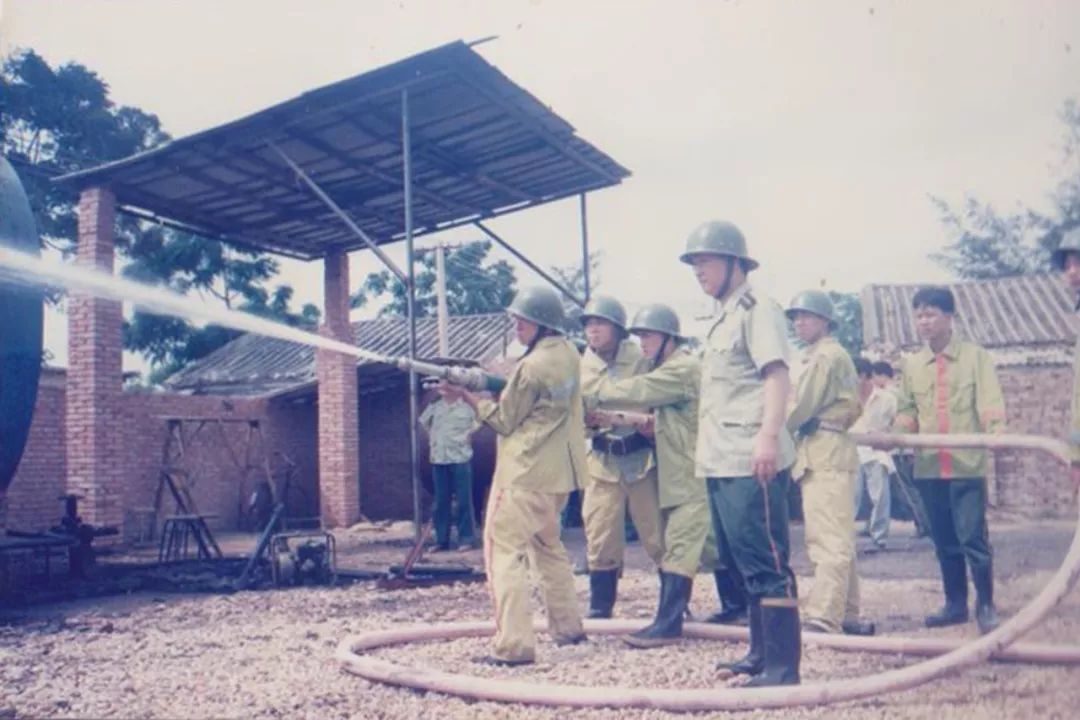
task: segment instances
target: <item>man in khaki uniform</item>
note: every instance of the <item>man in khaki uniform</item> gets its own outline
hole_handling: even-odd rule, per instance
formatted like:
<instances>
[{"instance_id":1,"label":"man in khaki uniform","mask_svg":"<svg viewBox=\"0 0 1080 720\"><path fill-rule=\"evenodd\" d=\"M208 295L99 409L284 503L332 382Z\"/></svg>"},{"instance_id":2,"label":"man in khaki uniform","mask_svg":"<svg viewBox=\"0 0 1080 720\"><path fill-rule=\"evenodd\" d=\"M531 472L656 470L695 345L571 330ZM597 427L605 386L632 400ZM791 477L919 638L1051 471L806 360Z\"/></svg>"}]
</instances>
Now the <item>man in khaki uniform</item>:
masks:
<instances>
[{"instance_id":1,"label":"man in khaki uniform","mask_svg":"<svg viewBox=\"0 0 1080 720\"><path fill-rule=\"evenodd\" d=\"M628 507L642 546L651 559L659 566L662 552L656 476L647 471L652 448L649 440L632 427L592 427L587 463L589 480L583 489L582 513L587 547L587 558L590 580L590 603L589 618L611 618L625 547L625 514ZM581 360L581 384L583 395L594 396L603 379L620 380L648 371L648 363L637 344L627 338L625 309L613 298L597 295L585 308L581 317L589 346ZM638 410L641 406L625 403L601 403L599 409Z\"/></svg>"},{"instance_id":2,"label":"man in khaki uniform","mask_svg":"<svg viewBox=\"0 0 1080 720\"><path fill-rule=\"evenodd\" d=\"M869 635L874 633L873 625L859 621L859 588L856 564L853 497L858 466L857 446L847 432L860 413L857 376L853 360L832 334L836 322L833 304L826 293L815 289L797 294L786 311L798 337L807 345L792 407L787 420L787 429L797 440L797 456L792 476L800 484L807 551L814 568L814 581L803 607L803 627L819 632Z\"/></svg>"},{"instance_id":3,"label":"man in khaki uniform","mask_svg":"<svg viewBox=\"0 0 1080 720\"><path fill-rule=\"evenodd\" d=\"M1080 310L1080 228L1075 228L1065 234L1061 242L1052 254L1052 261L1055 268L1061 272L1066 283L1077 297L1077 310ZM1074 352L1074 379L1071 415L1071 430L1068 438L1072 454L1070 469L1071 478L1075 487L1080 491L1080 338Z\"/></svg>"},{"instance_id":4,"label":"man in khaki uniform","mask_svg":"<svg viewBox=\"0 0 1080 720\"><path fill-rule=\"evenodd\" d=\"M664 304L647 305L637 313L628 330L640 339L644 356L653 367L649 372L616 381L602 378L594 395L585 397L588 406L601 402L624 403L653 408L655 415L655 464L652 470L658 477L659 503L664 552L660 566L661 588L657 612L652 624L624 638L630 645L641 648L656 647L674 642L681 636L683 621L692 590L692 581L699 568L709 530L710 521L705 487L694 475L693 455L696 444L700 372L698 360L681 347L679 320L675 312Z\"/></svg>"},{"instance_id":5,"label":"man in khaki uniform","mask_svg":"<svg viewBox=\"0 0 1080 720\"><path fill-rule=\"evenodd\" d=\"M785 409L790 389L787 330L783 312L777 304L750 287L746 275L759 265L747 252L746 241L739 229L729 222L715 221L700 225L689 237L680 259L691 266L702 290L717 303L705 341L701 369L700 411L694 473L705 480L716 533L722 538L746 584L749 602L750 649L744 658L734 663L721 663L719 667L736 673L752 675L749 686L796 684L800 682L801 636L795 584L789 561L788 492L795 448L785 426Z\"/></svg>"},{"instance_id":6,"label":"man in khaki uniform","mask_svg":"<svg viewBox=\"0 0 1080 720\"><path fill-rule=\"evenodd\" d=\"M446 398L460 397L474 407L481 422L488 424L499 436L495 471L485 519L484 550L488 580L495 606L496 628L491 654L475 660L492 665L519 665L534 662L536 642L530 606L527 572L530 566L538 573L550 632L556 644L575 644L585 640L569 559L560 537L559 516L570 492L585 471L583 406L579 381L579 353L561 334L564 320L561 302L554 292L546 287L520 290L508 310L515 323L517 338L528 349L511 373L497 403L457 386L443 384L438 388Z\"/></svg>"},{"instance_id":7,"label":"man in khaki uniform","mask_svg":"<svg viewBox=\"0 0 1080 720\"><path fill-rule=\"evenodd\" d=\"M921 288L913 298L917 329L927 345L918 352L904 358L895 429L908 432L945 433L1003 432L1005 419L1004 400L992 357L982 347L955 337L952 324L956 304L951 290L941 287ZM968 568L976 591L976 619L981 633L989 632L999 624L993 601L992 553L986 520L986 474L989 460L985 451L972 449L918 451L913 474L930 521L931 533L941 570L945 595L945 608L925 618L927 627L938 627L966 622L969 618L967 576Z\"/></svg>"}]
</instances>

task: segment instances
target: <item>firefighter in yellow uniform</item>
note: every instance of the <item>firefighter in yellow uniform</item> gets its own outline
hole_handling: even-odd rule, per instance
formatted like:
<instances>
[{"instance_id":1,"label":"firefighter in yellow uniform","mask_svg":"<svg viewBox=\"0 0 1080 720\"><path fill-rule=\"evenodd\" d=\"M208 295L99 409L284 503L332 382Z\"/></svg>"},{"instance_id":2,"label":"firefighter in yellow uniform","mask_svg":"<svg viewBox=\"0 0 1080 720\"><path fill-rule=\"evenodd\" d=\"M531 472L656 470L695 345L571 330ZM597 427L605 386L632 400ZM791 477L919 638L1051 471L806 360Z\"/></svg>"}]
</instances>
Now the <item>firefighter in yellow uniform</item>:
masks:
<instances>
[{"instance_id":1,"label":"firefighter in yellow uniform","mask_svg":"<svg viewBox=\"0 0 1080 720\"><path fill-rule=\"evenodd\" d=\"M635 647L648 648L670 644L681 636L684 615L689 604L693 579L700 565L710 526L710 517L704 484L694 474L700 368L698 359L681 347L679 320L675 312L663 304L644 306L635 316L628 330L639 338L644 355L652 366L650 372L615 381L603 377L594 396L585 397L587 406L595 402L624 403L654 408L655 464L652 471L657 474L663 551L660 568L661 588L656 617L650 625L626 637L626 642Z\"/></svg>"},{"instance_id":2,"label":"firefighter in yellow uniform","mask_svg":"<svg viewBox=\"0 0 1080 720\"><path fill-rule=\"evenodd\" d=\"M918 290L913 299L917 331L927 344L922 350L904 358L895 429L908 432L949 433L1003 432L1005 420L1004 400L992 357L983 347L957 338L952 330L956 299L947 287L928 287ZM940 627L969 621L967 570L976 591L976 619L980 632L987 633L999 624L993 600L992 550L989 541L986 517L987 494L986 488L987 452L976 449L918 451L913 474L930 522L931 533L942 575L946 604L940 612L925 617L927 627Z\"/></svg>"},{"instance_id":3,"label":"firefighter in yellow uniform","mask_svg":"<svg viewBox=\"0 0 1080 720\"><path fill-rule=\"evenodd\" d=\"M569 494L585 471L583 404L579 384L579 353L562 335L564 317L561 303L555 292L547 288L533 288L519 291L507 311L514 320L517 339L528 348L509 376L497 403L457 386L443 384L438 388L445 397L461 397L476 409L478 419L491 427L498 435L496 466L485 517L484 551L487 574L495 608L496 629L491 654L475 660L492 665L523 665L535 661L535 643L528 580L528 567L538 572L550 633L556 645L575 644L585 639L569 558L560 538L560 515Z\"/></svg>"},{"instance_id":4,"label":"firefighter in yellow uniform","mask_svg":"<svg viewBox=\"0 0 1080 720\"><path fill-rule=\"evenodd\" d=\"M797 453L792 475L801 487L807 553L814 568L813 585L803 604L802 627L818 632L869 635L874 633L873 625L859 620L859 587L856 564L853 497L858 466L857 445L847 432L860 414L857 373L852 358L832 334L836 321L833 304L826 293L815 289L797 294L785 312L797 335L807 345L792 407L787 420L788 431L797 439Z\"/></svg>"},{"instance_id":5,"label":"firefighter in yellow uniform","mask_svg":"<svg viewBox=\"0 0 1080 720\"><path fill-rule=\"evenodd\" d=\"M588 480L583 490L582 514L586 539L590 587L589 618L611 618L614 606L625 547L625 514L628 508L643 548L655 564L660 565L662 551L656 475L648 472L651 453L651 442L633 427L599 427L590 429L590 447L587 458ZM603 379L620 380L648 371L649 365L638 345L627 337L625 309L613 298L598 295L587 304L581 317L589 347L581 360L581 386L583 395L595 395ZM640 405L624 403L601 403L598 409L641 410Z\"/></svg>"},{"instance_id":6,"label":"firefighter in yellow uniform","mask_svg":"<svg viewBox=\"0 0 1080 720\"><path fill-rule=\"evenodd\" d=\"M1062 273L1067 284L1077 297L1077 310L1080 310L1080 228L1075 228L1065 234L1059 246L1052 254L1053 266ZM1080 341L1079 339L1074 354L1074 379L1071 415L1071 430L1068 438L1071 450L1070 476L1075 487L1080 491Z\"/></svg>"}]
</instances>

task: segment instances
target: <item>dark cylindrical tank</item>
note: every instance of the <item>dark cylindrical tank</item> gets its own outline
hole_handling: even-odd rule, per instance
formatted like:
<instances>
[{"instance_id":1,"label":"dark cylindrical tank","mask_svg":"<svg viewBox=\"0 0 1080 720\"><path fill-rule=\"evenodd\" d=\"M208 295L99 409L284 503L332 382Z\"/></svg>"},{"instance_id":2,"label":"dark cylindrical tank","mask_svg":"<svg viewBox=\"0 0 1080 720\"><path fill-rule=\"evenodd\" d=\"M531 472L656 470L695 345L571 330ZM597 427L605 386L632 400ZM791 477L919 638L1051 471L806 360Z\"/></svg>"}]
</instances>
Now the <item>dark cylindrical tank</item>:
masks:
<instances>
[{"instance_id":1,"label":"dark cylindrical tank","mask_svg":"<svg viewBox=\"0 0 1080 720\"><path fill-rule=\"evenodd\" d=\"M0 263L0 492L5 491L13 478L26 444L34 409L42 360L43 293L40 287L20 281L5 272ZM28 253L39 253L39 241L35 223L25 191L15 171L5 158L0 155L0 246Z\"/></svg>"}]
</instances>

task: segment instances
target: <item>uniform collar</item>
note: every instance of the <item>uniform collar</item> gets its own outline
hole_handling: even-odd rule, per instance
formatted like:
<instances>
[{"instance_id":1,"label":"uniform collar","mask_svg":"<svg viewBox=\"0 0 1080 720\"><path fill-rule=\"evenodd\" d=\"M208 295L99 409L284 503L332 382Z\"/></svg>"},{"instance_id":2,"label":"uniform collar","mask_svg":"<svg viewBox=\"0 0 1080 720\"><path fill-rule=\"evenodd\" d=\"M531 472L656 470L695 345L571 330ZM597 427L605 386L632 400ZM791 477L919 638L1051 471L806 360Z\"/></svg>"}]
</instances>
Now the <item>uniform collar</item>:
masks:
<instances>
[{"instance_id":1,"label":"uniform collar","mask_svg":"<svg viewBox=\"0 0 1080 720\"><path fill-rule=\"evenodd\" d=\"M806 351L806 355L811 355L819 351L830 344L838 342L834 335L830 334L826 334L812 344L807 346Z\"/></svg>"},{"instance_id":2,"label":"uniform collar","mask_svg":"<svg viewBox=\"0 0 1080 720\"><path fill-rule=\"evenodd\" d=\"M936 360L937 355L941 355L954 362L958 357L960 342L954 330L947 344L940 353L935 354L928 344L924 346L921 352L921 358L924 363L929 364Z\"/></svg>"},{"instance_id":3,"label":"uniform collar","mask_svg":"<svg viewBox=\"0 0 1080 720\"><path fill-rule=\"evenodd\" d=\"M685 346L678 346L675 350L661 365L662 366L675 364L681 359L693 357Z\"/></svg>"},{"instance_id":4,"label":"uniform collar","mask_svg":"<svg viewBox=\"0 0 1080 720\"><path fill-rule=\"evenodd\" d=\"M549 347L554 345L563 339L562 335L547 335L539 340L535 345L536 348L543 347Z\"/></svg>"},{"instance_id":5,"label":"uniform collar","mask_svg":"<svg viewBox=\"0 0 1080 720\"><path fill-rule=\"evenodd\" d=\"M630 339L627 338L620 341L614 359L614 365L618 367L635 363L640 356L640 352Z\"/></svg>"},{"instance_id":6,"label":"uniform collar","mask_svg":"<svg viewBox=\"0 0 1080 720\"><path fill-rule=\"evenodd\" d=\"M749 281L744 281L741 285L734 290L724 302L720 304L720 308L721 314L726 314L732 311L738 304L741 299L750 293L752 289Z\"/></svg>"}]
</instances>

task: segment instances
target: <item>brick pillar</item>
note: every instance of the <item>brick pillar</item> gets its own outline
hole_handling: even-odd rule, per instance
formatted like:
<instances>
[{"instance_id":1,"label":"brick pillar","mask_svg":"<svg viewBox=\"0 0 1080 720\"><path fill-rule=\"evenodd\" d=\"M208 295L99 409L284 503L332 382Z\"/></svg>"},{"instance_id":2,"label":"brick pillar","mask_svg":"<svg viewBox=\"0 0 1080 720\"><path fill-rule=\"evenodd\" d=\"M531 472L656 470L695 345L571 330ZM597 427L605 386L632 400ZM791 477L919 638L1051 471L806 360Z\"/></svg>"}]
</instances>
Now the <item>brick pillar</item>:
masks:
<instances>
[{"instance_id":1,"label":"brick pillar","mask_svg":"<svg viewBox=\"0 0 1080 720\"><path fill-rule=\"evenodd\" d=\"M320 511L324 525L328 527L349 526L360 518L359 458L358 445L358 396L356 358L331 351L316 350L316 366L318 385L318 439ZM349 321L349 262L345 252L333 252L324 259L324 323L319 330L322 335L353 344L354 339Z\"/></svg>"},{"instance_id":2,"label":"brick pillar","mask_svg":"<svg viewBox=\"0 0 1080 720\"><path fill-rule=\"evenodd\" d=\"M123 474L120 409L122 385L122 312L120 303L73 292L68 297L69 336L69 366L67 375L66 418L67 491L82 496L78 511L86 522L99 526L121 526L123 519L124 478ZM78 208L78 227L77 264L112 272L114 259L115 198L110 191L101 187L82 191ZM62 509L59 501L56 506L58 517Z\"/></svg>"}]
</instances>

